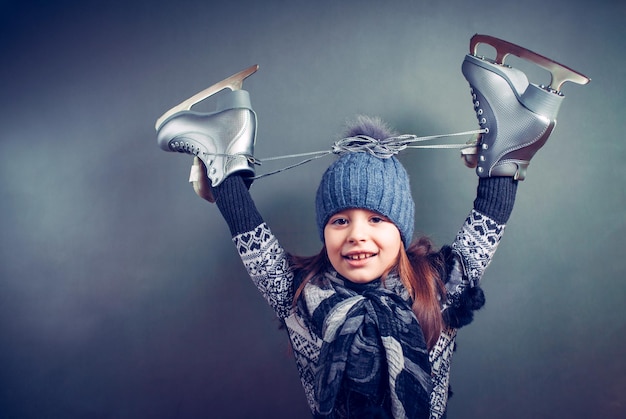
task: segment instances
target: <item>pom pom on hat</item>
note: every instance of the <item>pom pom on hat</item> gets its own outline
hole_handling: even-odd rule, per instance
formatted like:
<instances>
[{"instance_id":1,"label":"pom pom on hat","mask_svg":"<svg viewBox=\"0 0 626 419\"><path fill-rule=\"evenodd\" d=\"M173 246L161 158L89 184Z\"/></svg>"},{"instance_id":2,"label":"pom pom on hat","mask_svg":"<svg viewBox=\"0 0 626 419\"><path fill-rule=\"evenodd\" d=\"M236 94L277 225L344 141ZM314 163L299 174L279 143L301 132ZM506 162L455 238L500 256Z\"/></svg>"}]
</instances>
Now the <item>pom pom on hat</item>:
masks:
<instances>
[{"instance_id":1,"label":"pom pom on hat","mask_svg":"<svg viewBox=\"0 0 626 419\"><path fill-rule=\"evenodd\" d=\"M360 208L377 212L391 220L399 230L406 249L413 237L415 205L411 195L408 173L396 157L380 158L366 152L349 152L341 155L324 173L316 194L316 214L318 230L322 241L324 241L324 227L332 215L345 209ZM395 135L381 119L359 116L354 123L348 126L346 137L364 135L380 141Z\"/></svg>"},{"instance_id":2,"label":"pom pom on hat","mask_svg":"<svg viewBox=\"0 0 626 419\"><path fill-rule=\"evenodd\" d=\"M344 134L344 138L355 137L361 135L365 135L378 140L383 140L396 135L396 133L381 119L377 117L371 117L362 115L358 115L355 120L347 123L347 128Z\"/></svg>"}]
</instances>

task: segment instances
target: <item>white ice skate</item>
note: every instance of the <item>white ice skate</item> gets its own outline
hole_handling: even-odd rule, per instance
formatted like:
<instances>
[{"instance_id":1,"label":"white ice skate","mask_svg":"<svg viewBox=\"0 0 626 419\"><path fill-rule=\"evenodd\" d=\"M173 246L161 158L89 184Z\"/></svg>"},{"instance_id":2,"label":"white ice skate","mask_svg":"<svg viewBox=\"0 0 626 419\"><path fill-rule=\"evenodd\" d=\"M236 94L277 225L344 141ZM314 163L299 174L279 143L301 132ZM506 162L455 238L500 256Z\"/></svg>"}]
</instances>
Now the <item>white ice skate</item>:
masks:
<instances>
[{"instance_id":1,"label":"white ice skate","mask_svg":"<svg viewBox=\"0 0 626 419\"><path fill-rule=\"evenodd\" d=\"M258 70L258 65L254 65L196 94L163 114L156 122L157 140L160 148L166 151L180 152L196 156L202 160L207 169L207 175L213 186L217 186L230 174L240 172L245 177L253 177L255 173L253 159L257 122L256 115L251 106L249 93L242 89L243 80ZM216 111L209 113L191 111L191 107L225 89L232 90L219 98Z\"/></svg>"},{"instance_id":2,"label":"white ice skate","mask_svg":"<svg viewBox=\"0 0 626 419\"><path fill-rule=\"evenodd\" d=\"M470 86L475 110L480 126L487 131L480 139L477 152L478 160L473 160L471 154L465 156L470 166L473 162L479 177L502 176L511 176L519 180L524 180L531 157L544 145L556 124L556 118L564 96L560 89L565 82L584 84L590 82L589 78L565 66L522 47L490 36L477 34L470 39L470 54L466 55L461 69ZM525 73L504 63L507 55L514 55L548 70L552 76L549 86L537 85L529 82ZM495 59L477 56L477 47L482 43L490 45L496 49Z\"/></svg>"}]
</instances>

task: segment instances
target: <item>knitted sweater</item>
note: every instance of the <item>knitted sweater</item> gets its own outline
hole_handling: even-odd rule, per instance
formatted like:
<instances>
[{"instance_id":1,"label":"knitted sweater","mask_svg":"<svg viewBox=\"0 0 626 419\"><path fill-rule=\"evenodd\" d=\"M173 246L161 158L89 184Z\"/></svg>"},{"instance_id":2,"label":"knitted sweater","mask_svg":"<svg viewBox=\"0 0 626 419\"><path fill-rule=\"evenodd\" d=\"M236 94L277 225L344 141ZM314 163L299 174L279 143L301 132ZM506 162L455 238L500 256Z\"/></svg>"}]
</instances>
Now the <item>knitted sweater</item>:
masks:
<instances>
[{"instance_id":1,"label":"knitted sweater","mask_svg":"<svg viewBox=\"0 0 626 419\"><path fill-rule=\"evenodd\" d=\"M505 225L512 210L518 183L510 178L480 178L473 207L451 246L444 246L436 256L442 259L444 268L440 273L445 285L447 297L442 303L442 312L446 326L429 354L433 387L430 397L430 419L445 418L449 390L450 364L455 344L457 329L471 322L473 310L479 308L484 303L482 292L478 287L480 279L491 260L502 237ZM290 340L299 374L310 408L314 413L316 404L314 389L314 368L319 357L323 340L314 331L305 314L293 306L295 276L287 253L281 246L259 213L241 177L231 176L215 189L216 202L229 227L237 250L254 284L285 326ZM406 297L404 287L399 287L397 293Z\"/></svg>"}]
</instances>

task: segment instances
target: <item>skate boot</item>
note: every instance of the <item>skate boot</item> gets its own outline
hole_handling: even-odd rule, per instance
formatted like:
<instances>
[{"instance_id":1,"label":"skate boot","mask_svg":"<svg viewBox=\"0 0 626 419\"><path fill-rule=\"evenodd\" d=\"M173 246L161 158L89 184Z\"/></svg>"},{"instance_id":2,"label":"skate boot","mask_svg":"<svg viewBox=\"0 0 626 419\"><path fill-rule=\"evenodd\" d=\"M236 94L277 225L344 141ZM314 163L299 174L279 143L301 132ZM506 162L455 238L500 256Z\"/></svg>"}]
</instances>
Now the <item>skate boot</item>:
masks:
<instances>
[{"instance_id":1,"label":"skate boot","mask_svg":"<svg viewBox=\"0 0 626 419\"><path fill-rule=\"evenodd\" d=\"M560 90L563 83L570 81L579 84L587 84L591 79L560 64L519 46L490 36L477 34L473 36L470 42L470 54L466 55L462 67L462 71L470 86L475 109L479 124L485 131L478 142L477 163L476 171L479 177L509 176L521 181L525 178L527 168L532 157L545 143L556 125L556 117L564 97ZM538 65L551 73L552 79L549 86L541 86L530 83L523 72L504 64L504 60L510 53ZM477 56L477 46L482 43L489 44L497 50L495 60Z\"/></svg>"},{"instance_id":2,"label":"skate boot","mask_svg":"<svg viewBox=\"0 0 626 419\"><path fill-rule=\"evenodd\" d=\"M253 156L257 123L256 115L251 106L249 93L242 89L243 80L259 68L255 65L220 82L200 92L166 112L156 121L157 138L160 148L166 151L180 152L196 156L202 160L207 169L207 174L212 186L217 186L230 174L241 172L244 177L253 177L255 173ZM216 111L211 113L203 113L191 111L192 106L224 89L231 89L218 102Z\"/></svg>"}]
</instances>

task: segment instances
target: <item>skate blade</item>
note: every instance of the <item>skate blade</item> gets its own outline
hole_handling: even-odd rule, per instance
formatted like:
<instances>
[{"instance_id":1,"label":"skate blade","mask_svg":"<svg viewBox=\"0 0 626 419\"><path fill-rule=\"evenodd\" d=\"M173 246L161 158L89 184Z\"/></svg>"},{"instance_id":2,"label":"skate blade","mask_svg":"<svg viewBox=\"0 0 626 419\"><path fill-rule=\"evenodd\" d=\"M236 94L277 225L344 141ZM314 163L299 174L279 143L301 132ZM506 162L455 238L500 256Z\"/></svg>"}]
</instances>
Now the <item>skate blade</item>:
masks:
<instances>
[{"instance_id":1,"label":"skate blade","mask_svg":"<svg viewBox=\"0 0 626 419\"><path fill-rule=\"evenodd\" d=\"M490 45L496 49L496 63L503 65L506 57L511 54L536 64L541 67L549 71L551 75L551 81L548 88L560 92L562 85L566 82L573 82L579 84L584 85L590 82L590 78L568 67L557 62L518 45L488 35L476 34L470 39L470 53L476 57L478 45L482 43Z\"/></svg>"},{"instance_id":2,"label":"skate blade","mask_svg":"<svg viewBox=\"0 0 626 419\"><path fill-rule=\"evenodd\" d=\"M234 91L242 89L243 80L257 71L260 65L254 65L223 80L201 91L170 109L157 119L155 126L157 131L167 119L178 112L190 110L192 106L227 88Z\"/></svg>"}]
</instances>

